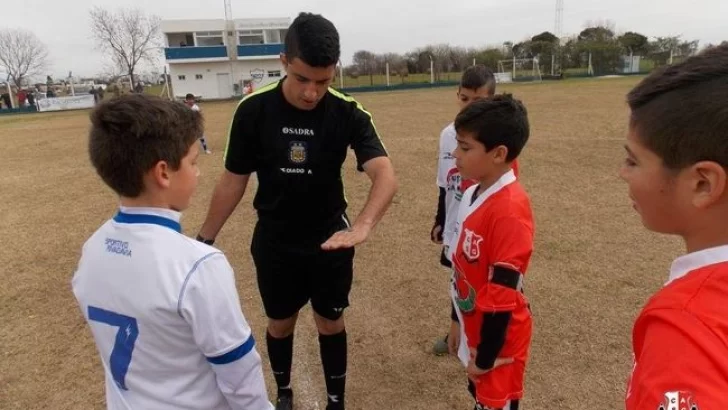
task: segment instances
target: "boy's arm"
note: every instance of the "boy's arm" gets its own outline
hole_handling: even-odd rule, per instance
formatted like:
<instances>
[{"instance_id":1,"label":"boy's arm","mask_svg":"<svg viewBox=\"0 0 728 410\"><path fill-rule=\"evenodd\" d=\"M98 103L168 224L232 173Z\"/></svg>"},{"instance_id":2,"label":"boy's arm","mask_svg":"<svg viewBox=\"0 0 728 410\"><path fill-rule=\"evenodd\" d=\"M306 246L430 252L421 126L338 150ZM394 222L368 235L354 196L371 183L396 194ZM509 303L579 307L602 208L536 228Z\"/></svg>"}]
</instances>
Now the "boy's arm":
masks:
<instances>
[{"instance_id":1,"label":"boy's arm","mask_svg":"<svg viewBox=\"0 0 728 410\"><path fill-rule=\"evenodd\" d=\"M445 201L447 184L447 175L449 171L448 167L444 160L444 156L449 154L446 149L445 144L447 138L456 138L449 133L449 127L447 127L441 132L438 152L437 173L437 184L439 193L438 196L438 203L433 227L431 231L431 240L436 243L442 243L444 226L446 217L446 205Z\"/></svg>"},{"instance_id":2,"label":"boy's arm","mask_svg":"<svg viewBox=\"0 0 728 410\"><path fill-rule=\"evenodd\" d=\"M521 289L523 269L528 263L533 249L533 234L530 228L516 218L508 217L494 223L489 246L493 253L492 258L494 262L489 268L489 283L479 291L476 300L476 309L484 315L481 330L481 340L477 348L475 359L476 366L481 369L489 369L493 367L505 342L508 327L513 311L518 305Z\"/></svg>"},{"instance_id":3,"label":"boy's arm","mask_svg":"<svg viewBox=\"0 0 728 410\"><path fill-rule=\"evenodd\" d=\"M273 408L268 398L261 363L261 358L255 347L255 342L250 328L241 310L232 269L224 255L218 251L204 256L189 274L179 296L178 313L190 324L195 342L215 372L219 390L224 396L232 409L262 409L267 410Z\"/></svg>"},{"instance_id":4,"label":"boy's arm","mask_svg":"<svg viewBox=\"0 0 728 410\"><path fill-rule=\"evenodd\" d=\"M725 346L712 330L688 311L675 309L661 309L653 311L641 320L645 330L644 341L636 361L628 388L626 402L626 410L657 409L663 403L666 409L674 408L668 403L673 400L684 401L679 408L692 409L691 405L695 404L698 409L728 409L728 358L725 354Z\"/></svg>"}]
</instances>

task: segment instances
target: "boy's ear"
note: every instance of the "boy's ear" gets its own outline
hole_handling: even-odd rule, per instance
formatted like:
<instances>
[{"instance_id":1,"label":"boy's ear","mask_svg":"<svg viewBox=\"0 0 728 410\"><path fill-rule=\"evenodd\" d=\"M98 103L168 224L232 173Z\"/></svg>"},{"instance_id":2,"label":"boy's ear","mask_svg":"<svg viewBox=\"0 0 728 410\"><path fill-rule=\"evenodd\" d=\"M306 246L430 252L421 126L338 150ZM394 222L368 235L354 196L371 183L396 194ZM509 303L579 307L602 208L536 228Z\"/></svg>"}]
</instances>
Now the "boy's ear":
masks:
<instances>
[{"instance_id":1,"label":"boy's ear","mask_svg":"<svg viewBox=\"0 0 728 410\"><path fill-rule=\"evenodd\" d=\"M497 163L503 163L507 162L508 150L508 148L504 145L500 145L491 150L493 151L494 159Z\"/></svg>"},{"instance_id":2,"label":"boy's ear","mask_svg":"<svg viewBox=\"0 0 728 410\"><path fill-rule=\"evenodd\" d=\"M693 205L698 208L702 209L706 208L723 199L726 192L726 182L727 176L725 168L713 161L701 161L690 167L689 175L691 188L693 192Z\"/></svg>"},{"instance_id":3,"label":"boy's ear","mask_svg":"<svg viewBox=\"0 0 728 410\"><path fill-rule=\"evenodd\" d=\"M171 169L166 161L158 161L150 171L150 175L153 183L160 188L168 188L170 185L170 175Z\"/></svg>"}]
</instances>

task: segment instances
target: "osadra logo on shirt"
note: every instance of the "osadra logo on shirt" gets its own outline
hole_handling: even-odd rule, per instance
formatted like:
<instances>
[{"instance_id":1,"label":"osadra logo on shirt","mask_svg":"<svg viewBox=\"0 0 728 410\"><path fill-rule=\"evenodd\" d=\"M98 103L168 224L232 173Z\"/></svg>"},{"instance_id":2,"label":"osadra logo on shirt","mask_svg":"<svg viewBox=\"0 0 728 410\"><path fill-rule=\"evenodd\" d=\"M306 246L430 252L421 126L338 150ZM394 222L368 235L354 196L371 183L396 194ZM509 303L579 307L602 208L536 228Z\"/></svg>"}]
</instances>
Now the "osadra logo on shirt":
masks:
<instances>
[{"instance_id":1,"label":"osadra logo on shirt","mask_svg":"<svg viewBox=\"0 0 728 410\"><path fill-rule=\"evenodd\" d=\"M282 129L282 133L286 135L308 136L314 136L314 131L310 129L300 128L287 127L283 127Z\"/></svg>"},{"instance_id":2,"label":"osadra logo on shirt","mask_svg":"<svg viewBox=\"0 0 728 410\"><path fill-rule=\"evenodd\" d=\"M665 397L663 401L656 410L700 410L697 403L694 401L692 393L684 391L676 391L672 392L666 392L664 395Z\"/></svg>"}]
</instances>

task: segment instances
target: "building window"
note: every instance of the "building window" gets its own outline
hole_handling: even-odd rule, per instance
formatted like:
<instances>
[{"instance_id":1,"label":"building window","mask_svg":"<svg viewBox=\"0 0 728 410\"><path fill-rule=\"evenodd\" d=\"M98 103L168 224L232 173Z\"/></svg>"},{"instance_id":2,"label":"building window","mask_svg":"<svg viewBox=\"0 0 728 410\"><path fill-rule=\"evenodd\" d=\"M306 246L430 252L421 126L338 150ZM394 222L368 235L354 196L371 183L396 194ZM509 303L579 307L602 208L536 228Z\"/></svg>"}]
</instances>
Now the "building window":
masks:
<instances>
[{"instance_id":1,"label":"building window","mask_svg":"<svg viewBox=\"0 0 728 410\"><path fill-rule=\"evenodd\" d=\"M281 77L281 71L279 70L269 70L268 73L268 77Z\"/></svg>"},{"instance_id":2,"label":"building window","mask_svg":"<svg viewBox=\"0 0 728 410\"><path fill-rule=\"evenodd\" d=\"M178 79L182 81L184 81L186 78L186 76L184 75L178 75Z\"/></svg>"},{"instance_id":3,"label":"building window","mask_svg":"<svg viewBox=\"0 0 728 410\"><path fill-rule=\"evenodd\" d=\"M202 80L203 79L203 75L201 74L196 74L195 78L198 80Z\"/></svg>"},{"instance_id":4,"label":"building window","mask_svg":"<svg viewBox=\"0 0 728 410\"><path fill-rule=\"evenodd\" d=\"M223 31L211 31L209 32L196 32L195 34L197 42L196 45L199 46L215 46L224 45L223 36Z\"/></svg>"},{"instance_id":5,"label":"building window","mask_svg":"<svg viewBox=\"0 0 728 410\"><path fill-rule=\"evenodd\" d=\"M280 32L280 30L266 30L265 35L266 43L270 44L274 44L281 43Z\"/></svg>"},{"instance_id":6,"label":"building window","mask_svg":"<svg viewBox=\"0 0 728 410\"><path fill-rule=\"evenodd\" d=\"M245 45L264 44L264 39L263 30L239 30L238 35L239 45Z\"/></svg>"}]
</instances>

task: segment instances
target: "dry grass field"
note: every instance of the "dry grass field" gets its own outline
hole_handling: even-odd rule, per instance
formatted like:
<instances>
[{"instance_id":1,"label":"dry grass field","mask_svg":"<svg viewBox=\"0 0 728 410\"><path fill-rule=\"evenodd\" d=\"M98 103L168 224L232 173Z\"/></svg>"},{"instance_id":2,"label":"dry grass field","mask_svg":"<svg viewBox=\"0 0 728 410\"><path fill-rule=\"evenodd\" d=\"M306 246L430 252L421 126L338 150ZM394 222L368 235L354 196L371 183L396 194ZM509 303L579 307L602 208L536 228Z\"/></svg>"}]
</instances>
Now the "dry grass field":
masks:
<instances>
[{"instance_id":1,"label":"dry grass field","mask_svg":"<svg viewBox=\"0 0 728 410\"><path fill-rule=\"evenodd\" d=\"M537 224L535 254L525 285L535 316L535 331L523 409L622 409L625 382L631 368L630 339L632 320L645 301L666 279L670 261L683 249L677 240L646 233L633 211L617 171L624 157L623 146L627 112L624 95L638 79L628 78L502 86L527 103L533 132L521 159L522 181L532 198ZM94 174L86 154L88 111L0 117L0 143L3 147L0 174L0 274L0 409L104 409L102 366L69 286L83 242L101 223L113 215L118 201ZM447 273L438 265L439 248L428 240L437 198L435 178L439 132L456 114L455 89L429 90L355 95L372 113L396 167L401 187L391 208L368 242L358 248L351 308L347 312L350 347L347 401L349 409L472 409L463 368L453 357L435 357L429 352L435 338L443 335L448 325ZM251 205L253 186L216 241L234 266L244 312L251 323L264 359L269 391L275 391L265 352L265 321L248 247L255 218ZM212 190L222 168L222 154L234 103L202 103L212 155L202 156L199 191L182 220L184 233L194 235L203 220ZM313 319L307 306L296 333L293 381L299 410L324 409L326 398ZM369 179L356 172L352 156L344 167L351 215L355 216L366 198Z\"/></svg>"}]
</instances>

